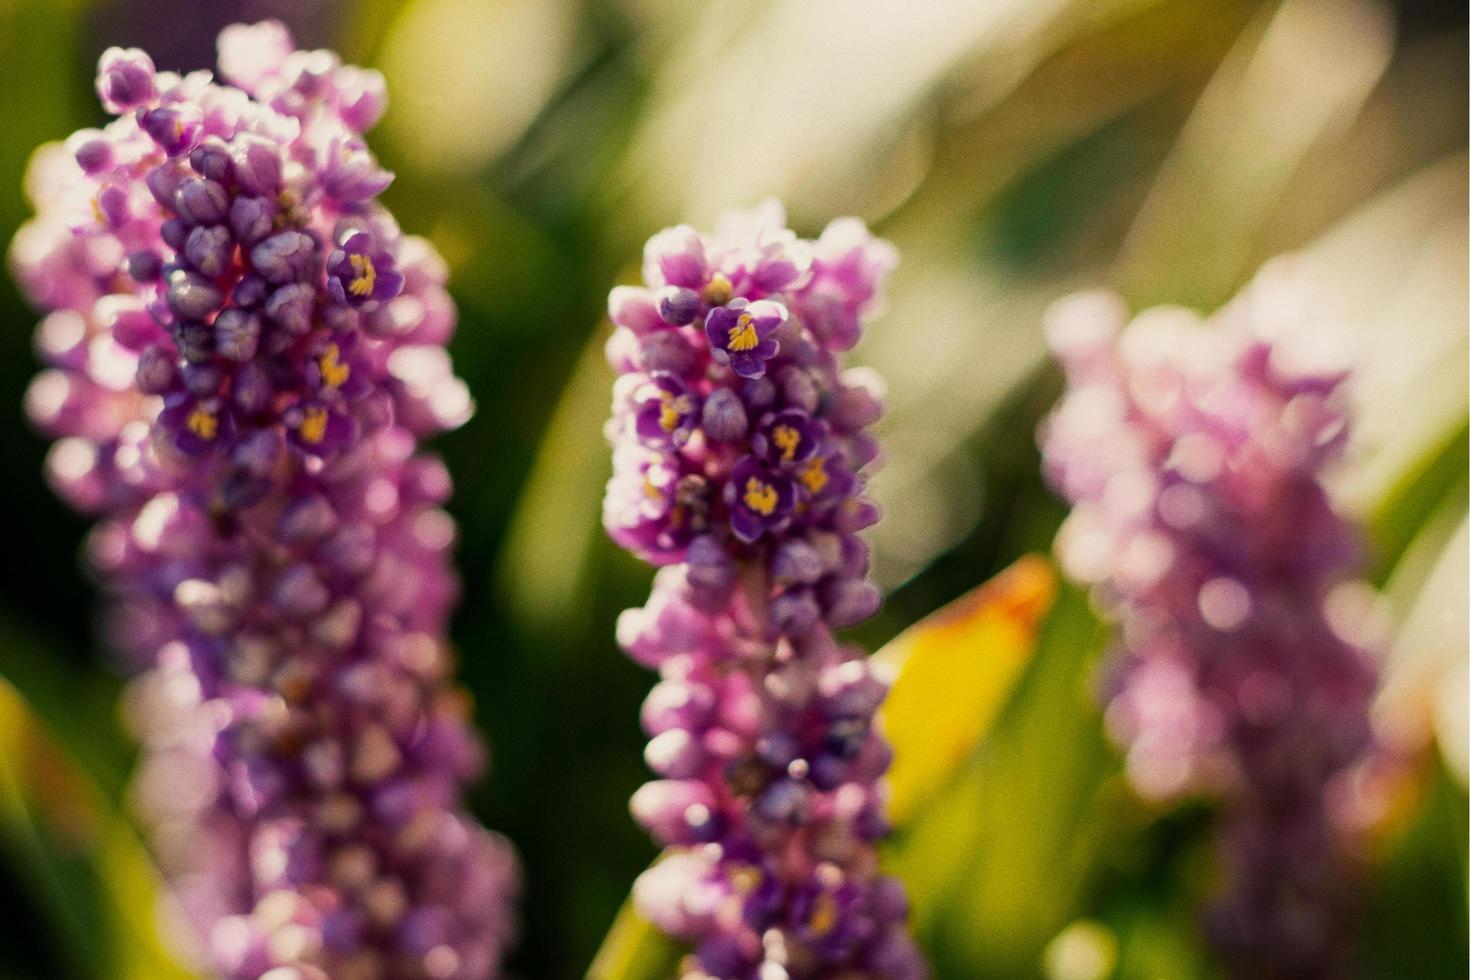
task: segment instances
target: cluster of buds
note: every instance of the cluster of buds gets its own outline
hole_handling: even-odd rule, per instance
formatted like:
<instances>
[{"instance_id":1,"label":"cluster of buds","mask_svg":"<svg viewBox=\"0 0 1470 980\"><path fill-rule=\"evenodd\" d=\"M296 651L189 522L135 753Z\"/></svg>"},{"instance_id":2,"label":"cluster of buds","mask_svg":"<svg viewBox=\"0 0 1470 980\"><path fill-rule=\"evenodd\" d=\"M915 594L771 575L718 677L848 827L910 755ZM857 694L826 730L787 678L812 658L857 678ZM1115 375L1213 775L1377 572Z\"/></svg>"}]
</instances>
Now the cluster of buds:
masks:
<instances>
[{"instance_id":1,"label":"cluster of buds","mask_svg":"<svg viewBox=\"0 0 1470 980\"><path fill-rule=\"evenodd\" d=\"M37 215L17 236L11 256L18 282L44 311L37 344L48 365L26 397L31 418L54 438L48 476L68 502L98 518L88 556L112 598L111 637L145 674L136 684L145 750L138 783L159 856L210 970L232 978L494 977L511 936L518 873L506 843L475 824L459 798L484 761L463 697L453 686L444 628L457 588L448 560L456 529L441 507L451 488L443 465L417 450L418 439L463 423L472 405L443 348L456 323L441 261L425 241L403 235L375 198L391 181L361 139L386 106L383 79L323 51L296 51L279 23L229 27L220 36L220 75L159 73L143 51L111 49L101 59L96 89L115 121L38 152L27 181Z\"/></svg>"},{"instance_id":2,"label":"cluster of buds","mask_svg":"<svg viewBox=\"0 0 1470 980\"><path fill-rule=\"evenodd\" d=\"M629 655L662 675L643 707L648 764L660 777L642 787L631 802L634 815L670 852L638 881L634 896L644 916L695 947L682 969L686 978L922 977L926 970L907 932L904 889L877 871L874 842L887 832L882 781L892 753L873 723L886 691L861 649L838 642L833 631L867 619L880 604L859 532L877 519L877 509L863 497L864 471L878 454L867 428L881 415L878 384L867 372L840 369L839 355L856 343L897 254L854 219L834 221L815 242L787 231L781 207L771 201L753 211L726 215L711 235L683 225L657 234L646 245L642 287L618 287L611 293L609 359L619 373L607 435L614 448L614 472L605 498L604 525L616 543L659 568L648 604L622 614L617 637Z\"/></svg>"},{"instance_id":3,"label":"cluster of buds","mask_svg":"<svg viewBox=\"0 0 1470 980\"><path fill-rule=\"evenodd\" d=\"M1309 325L1293 319L1304 280L1279 264L1208 321L1183 310L1159 308L1128 319L1121 300L1104 293L1081 294L1061 301L1048 314L1048 339L1066 374L1068 391L1041 431L1046 475L1073 508L1057 539L1058 556L1071 576L1094 587L1094 598L1122 627L1106 690L1108 729L1126 751L1129 778L1142 795L1160 800L1198 794L1222 804L1221 863L1227 890L1210 914L1207 931L1244 977L1331 975L1345 948L1348 855L1344 846L1356 766L1372 751L1368 709L1376 672L1352 625L1367 589L1351 579L1359 551L1352 528L1333 510L1321 478L1347 438L1342 373L1302 356Z\"/></svg>"}]
</instances>

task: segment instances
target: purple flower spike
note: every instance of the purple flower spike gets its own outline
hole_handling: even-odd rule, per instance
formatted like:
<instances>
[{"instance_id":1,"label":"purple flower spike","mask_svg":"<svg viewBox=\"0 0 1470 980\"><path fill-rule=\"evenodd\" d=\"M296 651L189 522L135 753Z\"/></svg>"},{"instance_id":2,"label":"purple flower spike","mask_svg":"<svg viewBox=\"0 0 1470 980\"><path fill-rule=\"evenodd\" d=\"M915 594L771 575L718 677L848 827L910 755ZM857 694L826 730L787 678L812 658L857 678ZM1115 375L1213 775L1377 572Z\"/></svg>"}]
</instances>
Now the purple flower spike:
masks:
<instances>
[{"instance_id":1,"label":"purple flower spike","mask_svg":"<svg viewBox=\"0 0 1470 980\"><path fill-rule=\"evenodd\" d=\"M877 453L866 427L880 415L873 378L842 373L836 353L852 342L885 270L881 263L833 260L843 285L855 280L851 328L838 337L803 311L823 311L832 277L811 275L813 246L785 229L780 206L770 204L723 220L713 236L682 226L656 235L645 250L644 286L614 288L608 307L616 328L606 350L619 376L606 432L613 447L614 473L604 500L604 525L614 542L659 568L648 603L619 617L617 640L630 657L662 675L644 705L648 765L660 776L633 797L633 814L670 852L635 884L634 898L643 915L693 948L681 969L684 980L772 977L805 980L842 976L922 980L927 970L906 929L907 907L900 884L876 873L874 844L885 832L881 780L891 754L872 722L886 691L860 649L840 643L834 633L875 613L881 597L867 575L867 546L855 535L875 520L876 508L863 497L865 469ZM862 231L865 255L889 249Z\"/></svg>"},{"instance_id":2,"label":"purple flower spike","mask_svg":"<svg viewBox=\"0 0 1470 980\"><path fill-rule=\"evenodd\" d=\"M1093 292L1059 301L1047 316L1047 337L1068 378L1068 391L1041 428L1045 474L1073 507L1057 538L1057 552L1066 571L1093 589L1121 626L1108 687L1107 728L1126 751L1128 777L1140 795L1161 800L1196 794L1215 799L1222 810L1219 849L1227 889L1209 914L1208 934L1240 976L1333 976L1344 974L1353 931L1353 815L1341 788L1358 781L1378 756L1368 712L1375 685L1374 661L1340 617L1373 601L1365 585L1352 581L1358 553L1353 529L1334 511L1323 483L1324 472L1342 450L1346 429L1340 371L1300 369L1279 345L1281 312L1305 308L1312 286L1289 263L1268 266L1241 296L1208 320L1173 309L1143 312L1130 323L1118 298Z\"/></svg>"},{"instance_id":3,"label":"purple flower spike","mask_svg":"<svg viewBox=\"0 0 1470 980\"><path fill-rule=\"evenodd\" d=\"M11 249L17 282L48 315L37 346L48 363L26 399L34 422L57 441L47 466L65 500L97 518L92 562L113 606L111 639L140 675L133 685L142 746L136 795L204 971L231 980L334 977L495 978L513 937L518 871L508 844L471 821L460 797L483 763L444 637L457 586L449 559L448 474L417 442L464 421L471 408L444 350L456 320L442 261L424 241L406 235L373 198L387 178L358 136L383 108L382 76L345 66L330 52L296 52L279 23L230 27L220 37L222 87L203 74L158 73L141 52L110 50L99 65L98 90L115 121L38 152L28 181L37 211ZM679 471L668 508L686 514L699 478Z\"/></svg>"},{"instance_id":4,"label":"purple flower spike","mask_svg":"<svg viewBox=\"0 0 1470 980\"><path fill-rule=\"evenodd\" d=\"M764 376L767 362L779 353L779 345L772 335L787 319L786 307L778 303L764 300L753 303L739 297L722 306L709 311L705 323L705 332L712 347L712 355L717 363L728 365L736 374L755 380Z\"/></svg>"},{"instance_id":5,"label":"purple flower spike","mask_svg":"<svg viewBox=\"0 0 1470 980\"><path fill-rule=\"evenodd\" d=\"M372 234L362 231L352 231L343 236L338 248L333 251L328 262L329 287L334 298L354 306L385 302L397 296L402 290L405 281L403 275L395 269L392 254L378 247Z\"/></svg>"}]
</instances>

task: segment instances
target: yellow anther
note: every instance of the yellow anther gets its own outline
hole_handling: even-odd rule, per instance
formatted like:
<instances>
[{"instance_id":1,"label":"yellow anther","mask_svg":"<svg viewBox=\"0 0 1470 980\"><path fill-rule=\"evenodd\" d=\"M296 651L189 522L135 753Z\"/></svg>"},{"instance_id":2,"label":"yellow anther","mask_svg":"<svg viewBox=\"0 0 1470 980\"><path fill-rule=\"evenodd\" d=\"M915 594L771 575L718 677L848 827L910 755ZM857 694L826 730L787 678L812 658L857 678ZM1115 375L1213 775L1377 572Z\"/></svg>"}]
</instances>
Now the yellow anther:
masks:
<instances>
[{"instance_id":1,"label":"yellow anther","mask_svg":"<svg viewBox=\"0 0 1470 980\"><path fill-rule=\"evenodd\" d=\"M763 516L770 516L776 508L779 498L775 488L755 477L750 477L747 481L743 498L746 507Z\"/></svg>"},{"instance_id":2,"label":"yellow anther","mask_svg":"<svg viewBox=\"0 0 1470 980\"><path fill-rule=\"evenodd\" d=\"M337 344L331 342L324 351L318 361L318 365L323 383L330 388L339 388L349 378L351 371L350 366L340 361L340 350Z\"/></svg>"},{"instance_id":3,"label":"yellow anther","mask_svg":"<svg viewBox=\"0 0 1470 980\"><path fill-rule=\"evenodd\" d=\"M740 352L748 351L756 347L759 341L751 316L747 313L742 313L735 325L728 329L728 350Z\"/></svg>"},{"instance_id":4,"label":"yellow anther","mask_svg":"<svg viewBox=\"0 0 1470 980\"><path fill-rule=\"evenodd\" d=\"M313 407L306 410L304 417L299 428L299 433L302 439L308 443L314 445L321 443L325 437L328 419L328 414L325 408Z\"/></svg>"},{"instance_id":5,"label":"yellow anther","mask_svg":"<svg viewBox=\"0 0 1470 980\"><path fill-rule=\"evenodd\" d=\"M716 273L711 279L704 292L704 299L711 306L722 306L729 302L733 294L733 288L729 279L723 273Z\"/></svg>"},{"instance_id":6,"label":"yellow anther","mask_svg":"<svg viewBox=\"0 0 1470 980\"><path fill-rule=\"evenodd\" d=\"M349 259L354 272L354 276L348 290L355 296L361 297L370 296L375 286L377 272L369 256L358 254L350 254Z\"/></svg>"},{"instance_id":7,"label":"yellow anther","mask_svg":"<svg viewBox=\"0 0 1470 980\"><path fill-rule=\"evenodd\" d=\"M213 440L218 432L218 420L215 415L200 405L194 408L186 420L186 427L196 436L205 440Z\"/></svg>"},{"instance_id":8,"label":"yellow anther","mask_svg":"<svg viewBox=\"0 0 1470 980\"><path fill-rule=\"evenodd\" d=\"M814 494L819 493L825 488L829 481L829 476L825 470L824 460L820 457L815 457L808 462L802 471L799 478L809 491Z\"/></svg>"},{"instance_id":9,"label":"yellow anther","mask_svg":"<svg viewBox=\"0 0 1470 980\"><path fill-rule=\"evenodd\" d=\"M751 865L740 865L730 872L731 883L737 892L742 895L748 895L758 887L762 878L760 871Z\"/></svg>"},{"instance_id":10,"label":"yellow anther","mask_svg":"<svg viewBox=\"0 0 1470 980\"><path fill-rule=\"evenodd\" d=\"M831 932L837 923L838 913L836 901L831 894L824 892L814 900L812 911L808 921L808 927L811 932L818 937L824 937Z\"/></svg>"},{"instance_id":11,"label":"yellow anther","mask_svg":"<svg viewBox=\"0 0 1470 980\"><path fill-rule=\"evenodd\" d=\"M791 462L794 458L795 454L801 443L801 436L798 430L786 425L777 425L772 432L772 440L781 452L781 458L783 462Z\"/></svg>"}]
</instances>

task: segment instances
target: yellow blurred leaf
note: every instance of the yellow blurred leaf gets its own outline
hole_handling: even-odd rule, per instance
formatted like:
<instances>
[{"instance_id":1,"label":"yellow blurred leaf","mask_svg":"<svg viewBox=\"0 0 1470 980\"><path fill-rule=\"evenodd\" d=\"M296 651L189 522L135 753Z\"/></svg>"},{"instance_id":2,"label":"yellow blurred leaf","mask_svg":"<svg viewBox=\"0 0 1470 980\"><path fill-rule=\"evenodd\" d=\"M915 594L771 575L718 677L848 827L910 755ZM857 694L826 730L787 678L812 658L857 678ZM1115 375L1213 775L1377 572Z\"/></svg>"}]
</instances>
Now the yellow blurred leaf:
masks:
<instances>
[{"instance_id":1,"label":"yellow blurred leaf","mask_svg":"<svg viewBox=\"0 0 1470 980\"><path fill-rule=\"evenodd\" d=\"M110 980L186 980L190 975L165 948L156 927L161 885L157 870L131 825L63 748L13 686L0 679L0 829L62 926L65 954L84 974Z\"/></svg>"},{"instance_id":2,"label":"yellow blurred leaf","mask_svg":"<svg viewBox=\"0 0 1470 980\"><path fill-rule=\"evenodd\" d=\"M587 972L585 980L662 980L675 974L682 947L641 916L628 898L620 909L610 930Z\"/></svg>"},{"instance_id":3,"label":"yellow blurred leaf","mask_svg":"<svg viewBox=\"0 0 1470 980\"><path fill-rule=\"evenodd\" d=\"M882 710L882 723L895 751L889 778L892 794L889 811L895 825L902 825L920 802L929 796L968 757L995 719L1034 650L1038 625L1053 601L1056 589L1055 577L1045 559L1028 555L997 576L907 630L874 655L882 668L898 674Z\"/></svg>"}]
</instances>

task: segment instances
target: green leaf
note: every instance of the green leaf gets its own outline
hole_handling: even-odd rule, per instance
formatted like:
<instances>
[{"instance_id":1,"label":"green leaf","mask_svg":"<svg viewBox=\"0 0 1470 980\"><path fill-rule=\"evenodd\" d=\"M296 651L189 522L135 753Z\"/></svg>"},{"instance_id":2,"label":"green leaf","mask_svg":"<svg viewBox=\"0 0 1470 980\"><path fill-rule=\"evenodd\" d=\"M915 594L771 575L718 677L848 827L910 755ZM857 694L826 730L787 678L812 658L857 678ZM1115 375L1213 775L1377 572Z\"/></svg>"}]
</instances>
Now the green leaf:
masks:
<instances>
[{"instance_id":1,"label":"green leaf","mask_svg":"<svg viewBox=\"0 0 1470 980\"><path fill-rule=\"evenodd\" d=\"M1410 977L1432 980L1464 977L1470 939L1467 935L1466 876L1465 872L1467 827L1465 794L1448 777L1444 770L1436 766L1424 790L1424 799L1411 820L1388 842L1369 891L1366 927L1359 946L1359 976L1375 980Z\"/></svg>"},{"instance_id":2,"label":"green leaf","mask_svg":"<svg viewBox=\"0 0 1470 980\"><path fill-rule=\"evenodd\" d=\"M133 755L131 744L118 728L116 708L121 688L116 677L100 670L79 670L65 658L54 656L52 644L11 619L0 614L0 679L13 685L40 722L111 801L120 800Z\"/></svg>"},{"instance_id":3,"label":"green leaf","mask_svg":"<svg viewBox=\"0 0 1470 980\"><path fill-rule=\"evenodd\" d=\"M1082 591L1068 586L1055 604L1024 677L993 732L982 742L959 777L887 849L886 869L906 881L913 899L915 931L941 974L959 976L1022 976L1036 973L1044 947L1076 915L1078 900L1098 863L1109 821L1130 799L1107 779L1115 767L1114 756L1104 740L1088 671L1105 638Z\"/></svg>"},{"instance_id":4,"label":"green leaf","mask_svg":"<svg viewBox=\"0 0 1470 980\"><path fill-rule=\"evenodd\" d=\"M601 531L598 522L600 481L588 478L589 465L594 473L605 471L609 458L601 433L611 387L611 371L606 362L600 336L586 344L555 411L517 507L497 571L499 586L512 613L520 623L542 630L564 629L589 613L582 586L593 542Z\"/></svg>"},{"instance_id":5,"label":"green leaf","mask_svg":"<svg viewBox=\"0 0 1470 980\"><path fill-rule=\"evenodd\" d=\"M631 900L625 901L586 975L587 980L669 980L677 974L679 960L683 952L680 946L641 916L633 906Z\"/></svg>"},{"instance_id":6,"label":"green leaf","mask_svg":"<svg viewBox=\"0 0 1470 980\"><path fill-rule=\"evenodd\" d=\"M1368 519L1368 532L1373 554L1371 577L1375 584L1382 585L1401 562L1426 526L1451 501L1459 501L1458 512L1463 513L1467 487L1467 468L1470 464L1470 428L1463 422L1430 453L1401 477L1380 502Z\"/></svg>"},{"instance_id":7,"label":"green leaf","mask_svg":"<svg viewBox=\"0 0 1470 980\"><path fill-rule=\"evenodd\" d=\"M61 933L61 945L75 974L112 980L169 980L190 976L165 949L154 927L161 901L158 874L131 825L103 791L84 772L11 685L0 680L0 827L6 847L48 902L48 909Z\"/></svg>"},{"instance_id":8,"label":"green leaf","mask_svg":"<svg viewBox=\"0 0 1470 980\"><path fill-rule=\"evenodd\" d=\"M1165 977L1183 977L1202 978L1214 975L1201 942L1193 909L1181 910L1169 915L1170 910L1139 904L1120 923L1120 955L1116 976L1121 980L1154 980Z\"/></svg>"}]
</instances>

